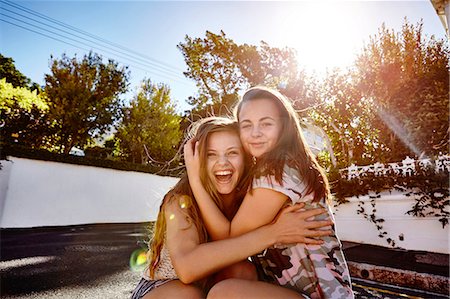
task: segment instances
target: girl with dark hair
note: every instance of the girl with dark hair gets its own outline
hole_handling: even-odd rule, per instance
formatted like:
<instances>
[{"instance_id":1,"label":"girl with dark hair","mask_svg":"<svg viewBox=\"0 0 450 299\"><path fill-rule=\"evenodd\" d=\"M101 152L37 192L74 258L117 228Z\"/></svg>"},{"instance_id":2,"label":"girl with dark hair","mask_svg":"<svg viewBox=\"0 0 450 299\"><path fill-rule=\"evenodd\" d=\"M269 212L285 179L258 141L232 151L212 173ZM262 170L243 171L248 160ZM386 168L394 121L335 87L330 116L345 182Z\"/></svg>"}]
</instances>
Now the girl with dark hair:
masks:
<instances>
[{"instance_id":1,"label":"girl with dark hair","mask_svg":"<svg viewBox=\"0 0 450 299\"><path fill-rule=\"evenodd\" d=\"M306 219L324 212L319 209L308 212L297 212L298 206L283 210L275 222L238 237L211 243L197 204L193 196L186 174L165 196L161 205L149 251L149 264L141 280L132 295L133 299L146 298L204 298L207 290L207 277L224 268L234 264L234 271L227 272L235 277L250 279L256 279L253 266L249 268L247 264L239 262L269 246L280 243L286 244L303 240L305 235L321 236L324 232L310 230L328 225L327 221L308 222ZM209 197L224 215L232 219L247 188L241 179L246 170L245 156L239 138L237 123L227 118L208 118L197 122L190 133L197 142L196 151L202 161L199 165L199 176L194 179L201 183L208 192ZM286 298L290 291L275 285L261 282L263 288L274 297Z\"/></svg>"},{"instance_id":2,"label":"girl with dark hair","mask_svg":"<svg viewBox=\"0 0 450 299\"><path fill-rule=\"evenodd\" d=\"M332 200L326 176L306 143L301 130L298 117L290 102L277 91L264 87L253 87L245 93L235 109L235 116L239 123L241 141L246 152L252 156L254 162L250 171L251 191L245 196L239 209L231 221L219 210L200 183L191 182L191 187L197 202L207 230L213 240L219 240L241 235L271 222L280 210L287 205L300 202L305 203L305 210L317 208L326 209L326 214L315 216L316 220L334 219L327 203ZM310 242L271 247L252 258L264 276L264 280L270 281L312 298L352 298L353 294L348 270L340 242L336 236L334 224L330 227L334 234L322 238L323 244ZM257 287L251 288L252 283L236 279L221 282L212 289L209 298L245 298L245 294L256 299L261 295ZM185 159L189 178L194 178L198 176L199 157L197 152L185 151Z\"/></svg>"}]
</instances>

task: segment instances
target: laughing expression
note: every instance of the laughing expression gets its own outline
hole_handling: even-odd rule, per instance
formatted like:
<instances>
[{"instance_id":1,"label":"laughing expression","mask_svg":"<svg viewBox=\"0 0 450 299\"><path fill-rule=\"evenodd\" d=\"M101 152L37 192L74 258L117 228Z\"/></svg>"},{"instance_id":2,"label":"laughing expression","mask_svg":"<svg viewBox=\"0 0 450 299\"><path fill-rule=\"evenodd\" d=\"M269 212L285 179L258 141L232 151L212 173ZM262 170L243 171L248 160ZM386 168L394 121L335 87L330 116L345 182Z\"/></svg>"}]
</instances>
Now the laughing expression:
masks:
<instances>
[{"instance_id":1,"label":"laughing expression","mask_svg":"<svg viewBox=\"0 0 450 299\"><path fill-rule=\"evenodd\" d=\"M266 153L274 149L280 135L282 126L277 106L275 104L271 99L256 99L243 103L239 115L240 138L245 150L253 156L257 158Z\"/></svg>"},{"instance_id":2,"label":"laughing expression","mask_svg":"<svg viewBox=\"0 0 450 299\"><path fill-rule=\"evenodd\" d=\"M244 153L238 134L227 131L215 132L209 136L207 146L207 169L209 178L220 194L229 194L234 191L244 170Z\"/></svg>"}]
</instances>

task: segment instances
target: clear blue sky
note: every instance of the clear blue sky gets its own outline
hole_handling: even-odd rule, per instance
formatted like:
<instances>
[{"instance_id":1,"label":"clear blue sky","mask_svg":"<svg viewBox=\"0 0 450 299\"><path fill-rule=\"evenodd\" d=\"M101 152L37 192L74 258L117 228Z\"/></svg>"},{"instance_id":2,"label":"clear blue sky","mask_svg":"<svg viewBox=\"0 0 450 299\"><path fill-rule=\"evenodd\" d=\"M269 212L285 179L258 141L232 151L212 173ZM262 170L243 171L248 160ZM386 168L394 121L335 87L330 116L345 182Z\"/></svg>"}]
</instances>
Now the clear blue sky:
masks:
<instances>
[{"instance_id":1,"label":"clear blue sky","mask_svg":"<svg viewBox=\"0 0 450 299\"><path fill-rule=\"evenodd\" d=\"M81 57L94 45L88 46L36 28L39 26L66 36L70 35L36 22L31 19L68 31L68 28L61 27L30 13L38 13L132 50L164 64L170 68L167 73L153 67L106 52L110 50L92 48L94 51L130 66L131 74L131 91L126 97L131 98L143 77L150 78L155 82L164 82L170 86L180 112L188 108L185 99L196 92L195 84L181 74L186 68L181 52L175 47L186 35L203 38L206 30L216 33L222 30L237 43L257 44L263 40L276 47L292 47L297 50L299 64L310 72L322 73L326 68L348 66L371 35L375 34L383 22L390 28L399 31L405 17L413 24L423 19L425 33L444 39L445 33L430 1L339 1L243 2L191 1L187 2L163 1L14 1L5 3L1 0L0 5L0 18L79 46L84 50L4 22L0 20L0 52L5 56L13 58L18 69L35 82L43 85L45 73L49 73L49 56L60 57L64 53ZM18 4L22 7L14 7L6 3ZM88 43L72 35L71 38Z\"/></svg>"}]
</instances>

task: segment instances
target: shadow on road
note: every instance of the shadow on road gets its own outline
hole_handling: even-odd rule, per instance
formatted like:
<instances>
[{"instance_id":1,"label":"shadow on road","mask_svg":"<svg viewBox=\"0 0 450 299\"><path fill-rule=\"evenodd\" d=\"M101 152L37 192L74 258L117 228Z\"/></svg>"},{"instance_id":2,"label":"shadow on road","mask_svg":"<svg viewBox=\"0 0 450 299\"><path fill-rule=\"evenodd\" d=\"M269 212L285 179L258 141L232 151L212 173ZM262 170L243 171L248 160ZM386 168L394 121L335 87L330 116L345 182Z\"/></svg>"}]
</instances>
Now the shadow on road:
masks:
<instances>
[{"instance_id":1,"label":"shadow on road","mask_svg":"<svg viewBox=\"0 0 450 299\"><path fill-rule=\"evenodd\" d=\"M1 259L0 263L1 285L1 295L22 295L54 289L59 289L71 286L80 286L93 287L101 280L122 271L129 269L130 255L138 248L145 245L145 240L148 239L149 223L142 223L138 224L101 224L28 229L1 229Z\"/></svg>"}]
</instances>

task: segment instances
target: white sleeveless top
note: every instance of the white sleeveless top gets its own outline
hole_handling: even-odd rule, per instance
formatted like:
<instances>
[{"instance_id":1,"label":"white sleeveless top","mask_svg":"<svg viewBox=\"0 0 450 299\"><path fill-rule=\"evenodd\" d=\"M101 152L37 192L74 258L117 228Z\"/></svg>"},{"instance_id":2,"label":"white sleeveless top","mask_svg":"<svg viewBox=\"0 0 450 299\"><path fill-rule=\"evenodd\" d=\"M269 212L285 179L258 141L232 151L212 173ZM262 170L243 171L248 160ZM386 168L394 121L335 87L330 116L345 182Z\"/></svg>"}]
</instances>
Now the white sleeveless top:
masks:
<instances>
[{"instance_id":1,"label":"white sleeveless top","mask_svg":"<svg viewBox=\"0 0 450 299\"><path fill-rule=\"evenodd\" d=\"M149 265L145 270L143 276L146 280L150 280L173 279L178 279L178 277L174 269L170 255L165 243L165 239L160 254L160 261L154 273L154 278L151 278L150 276Z\"/></svg>"}]
</instances>

